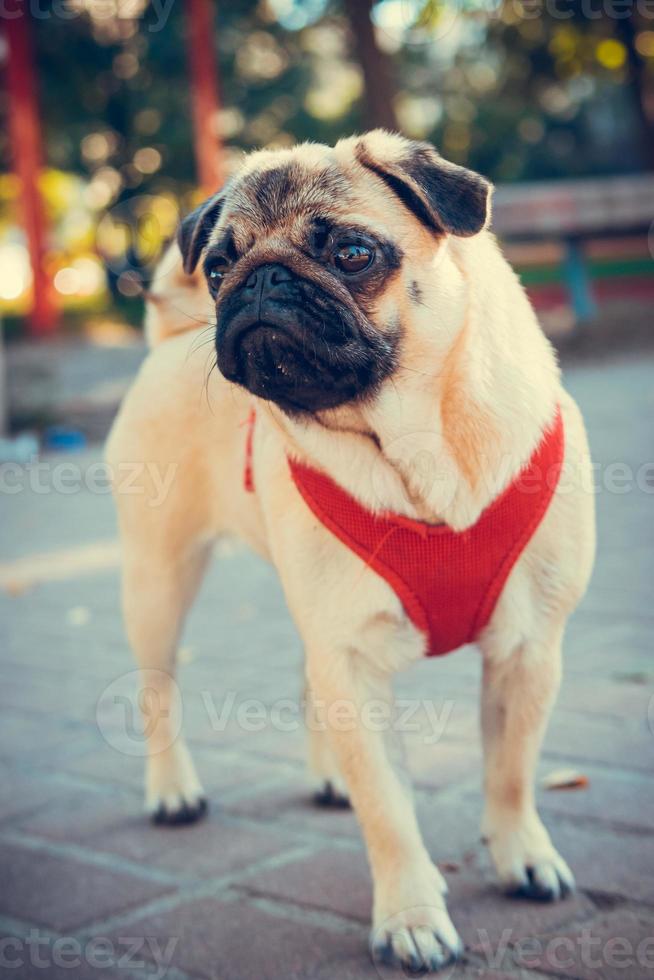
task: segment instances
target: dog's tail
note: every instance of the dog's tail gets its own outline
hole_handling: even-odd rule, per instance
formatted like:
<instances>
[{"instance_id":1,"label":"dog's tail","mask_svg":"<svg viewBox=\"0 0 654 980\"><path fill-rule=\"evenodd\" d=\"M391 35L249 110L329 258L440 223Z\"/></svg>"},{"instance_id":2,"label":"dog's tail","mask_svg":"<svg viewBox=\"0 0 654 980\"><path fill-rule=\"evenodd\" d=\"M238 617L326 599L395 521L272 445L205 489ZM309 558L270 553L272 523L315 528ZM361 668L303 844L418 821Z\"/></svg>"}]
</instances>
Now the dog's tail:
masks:
<instances>
[{"instance_id":1,"label":"dog's tail","mask_svg":"<svg viewBox=\"0 0 654 980\"><path fill-rule=\"evenodd\" d=\"M177 244L174 240L165 250L156 268L148 291L145 295L146 306L144 324L144 331L148 346L153 347L172 336L209 325L213 322L214 312L206 285L197 271L192 276L184 272L182 258Z\"/></svg>"}]
</instances>

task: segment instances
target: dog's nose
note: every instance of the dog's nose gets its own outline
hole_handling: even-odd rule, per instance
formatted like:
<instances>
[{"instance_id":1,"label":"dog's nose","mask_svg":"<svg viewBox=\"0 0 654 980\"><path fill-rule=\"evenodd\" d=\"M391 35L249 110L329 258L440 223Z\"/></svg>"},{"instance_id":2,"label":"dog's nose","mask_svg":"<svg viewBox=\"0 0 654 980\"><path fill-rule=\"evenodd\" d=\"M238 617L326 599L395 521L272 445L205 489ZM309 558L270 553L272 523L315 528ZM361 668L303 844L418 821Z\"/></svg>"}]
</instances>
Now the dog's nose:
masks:
<instances>
[{"instance_id":1,"label":"dog's nose","mask_svg":"<svg viewBox=\"0 0 654 980\"><path fill-rule=\"evenodd\" d=\"M274 263L261 266L252 271L244 286L244 292L249 293L254 293L258 291L261 296L271 291L274 287L284 283L292 281L293 277L291 271L281 264Z\"/></svg>"}]
</instances>

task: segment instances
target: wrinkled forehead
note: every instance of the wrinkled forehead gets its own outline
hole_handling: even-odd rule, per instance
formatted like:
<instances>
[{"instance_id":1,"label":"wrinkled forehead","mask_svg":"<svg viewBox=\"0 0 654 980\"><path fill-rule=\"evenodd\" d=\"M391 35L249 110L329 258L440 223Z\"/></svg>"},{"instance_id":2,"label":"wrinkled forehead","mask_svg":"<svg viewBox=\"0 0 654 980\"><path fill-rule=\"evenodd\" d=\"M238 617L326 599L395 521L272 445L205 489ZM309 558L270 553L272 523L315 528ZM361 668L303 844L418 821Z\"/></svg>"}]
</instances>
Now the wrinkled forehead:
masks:
<instances>
[{"instance_id":1,"label":"wrinkled forehead","mask_svg":"<svg viewBox=\"0 0 654 980\"><path fill-rule=\"evenodd\" d=\"M282 155L277 158L272 154L259 161L254 157L245 173L237 180L233 194L234 203L263 224L283 220L295 214L310 212L323 209L339 199L340 195L350 195L350 183L328 147L320 152Z\"/></svg>"},{"instance_id":2,"label":"wrinkled forehead","mask_svg":"<svg viewBox=\"0 0 654 980\"><path fill-rule=\"evenodd\" d=\"M354 172L360 168L337 159L332 148L320 145L305 146L296 150L255 153L248 158L243 168L234 177L230 183L220 221L211 238L217 240L227 227L240 245L247 246L248 242L279 230L289 234L300 231L311 219L324 218L333 221L352 219L362 208L359 184L364 175Z\"/></svg>"},{"instance_id":3,"label":"wrinkled forehead","mask_svg":"<svg viewBox=\"0 0 654 980\"><path fill-rule=\"evenodd\" d=\"M242 176L238 176L226 199L221 226L229 225L236 237L259 237L275 230L290 230L303 224L308 220L340 212L346 213L347 206L353 204L351 182L334 160L323 154L319 160L291 159L274 159L259 167L252 165Z\"/></svg>"}]
</instances>

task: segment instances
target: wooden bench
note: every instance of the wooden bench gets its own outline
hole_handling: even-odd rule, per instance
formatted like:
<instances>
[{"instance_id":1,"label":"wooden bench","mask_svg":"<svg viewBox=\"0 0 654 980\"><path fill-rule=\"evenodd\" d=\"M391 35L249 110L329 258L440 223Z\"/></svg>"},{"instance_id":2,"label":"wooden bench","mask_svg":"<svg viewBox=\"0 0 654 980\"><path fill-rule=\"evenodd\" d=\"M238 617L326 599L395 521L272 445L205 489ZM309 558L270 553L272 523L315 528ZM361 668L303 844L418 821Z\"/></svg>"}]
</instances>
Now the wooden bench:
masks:
<instances>
[{"instance_id":1,"label":"wooden bench","mask_svg":"<svg viewBox=\"0 0 654 980\"><path fill-rule=\"evenodd\" d=\"M608 238L637 233L654 234L654 173L637 175L501 185L495 188L492 229L506 242L562 241L564 246L563 275L576 320L582 322L596 316L597 308L584 251L584 242L592 238Z\"/></svg>"}]
</instances>

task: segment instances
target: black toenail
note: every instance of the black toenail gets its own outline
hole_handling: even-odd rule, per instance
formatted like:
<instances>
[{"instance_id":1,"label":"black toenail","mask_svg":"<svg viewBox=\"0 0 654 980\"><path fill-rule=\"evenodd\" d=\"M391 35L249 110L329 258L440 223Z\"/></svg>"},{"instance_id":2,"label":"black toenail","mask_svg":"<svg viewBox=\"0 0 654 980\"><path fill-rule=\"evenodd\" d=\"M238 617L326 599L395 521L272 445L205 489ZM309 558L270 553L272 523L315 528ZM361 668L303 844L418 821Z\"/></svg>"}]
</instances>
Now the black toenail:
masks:
<instances>
[{"instance_id":1,"label":"black toenail","mask_svg":"<svg viewBox=\"0 0 654 980\"><path fill-rule=\"evenodd\" d=\"M351 809L351 805L349 799L336 791L331 781L325 781L322 788L314 793L313 800L316 806L329 807L336 809Z\"/></svg>"},{"instance_id":2,"label":"black toenail","mask_svg":"<svg viewBox=\"0 0 654 980\"><path fill-rule=\"evenodd\" d=\"M181 806L175 810L168 810L164 803L160 804L157 808L151 815L151 822L158 826L177 827L184 826L188 826L198 821L204 817L208 810L208 800L203 797L192 803L183 802Z\"/></svg>"}]
</instances>

